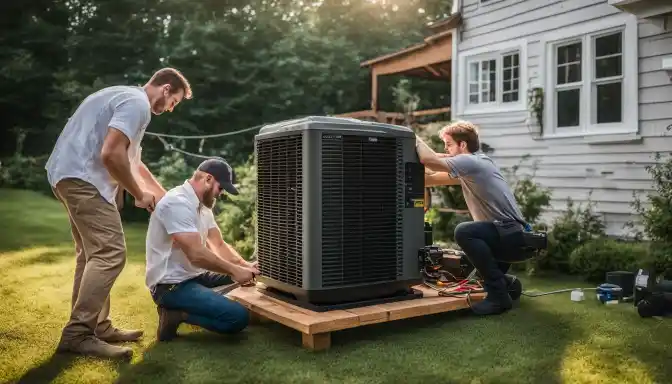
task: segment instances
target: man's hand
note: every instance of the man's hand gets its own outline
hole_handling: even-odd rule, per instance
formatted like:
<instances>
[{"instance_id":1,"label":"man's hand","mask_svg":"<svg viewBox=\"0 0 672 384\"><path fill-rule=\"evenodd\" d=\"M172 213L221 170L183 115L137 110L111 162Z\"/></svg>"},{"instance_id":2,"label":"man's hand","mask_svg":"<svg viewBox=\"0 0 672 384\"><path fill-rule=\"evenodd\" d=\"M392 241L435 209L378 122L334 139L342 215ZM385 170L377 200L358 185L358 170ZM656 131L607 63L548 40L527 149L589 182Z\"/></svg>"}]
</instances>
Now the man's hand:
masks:
<instances>
[{"instance_id":1,"label":"man's hand","mask_svg":"<svg viewBox=\"0 0 672 384\"><path fill-rule=\"evenodd\" d=\"M442 172L446 172L450 171L450 167L446 163L445 161L441 160L437 153L434 152L423 140L416 136L416 150L420 161L424 166L432 171Z\"/></svg>"},{"instance_id":2,"label":"man's hand","mask_svg":"<svg viewBox=\"0 0 672 384\"><path fill-rule=\"evenodd\" d=\"M259 272L258 268L256 261L255 263L248 263L248 264L245 268L252 272L255 275L260 275L260 270Z\"/></svg>"},{"instance_id":3,"label":"man's hand","mask_svg":"<svg viewBox=\"0 0 672 384\"><path fill-rule=\"evenodd\" d=\"M142 209L146 209L150 213L154 211L156 204L156 200L154 195L146 191L143 191L142 195L139 200L136 198L135 202L135 206Z\"/></svg>"},{"instance_id":4,"label":"man's hand","mask_svg":"<svg viewBox=\"0 0 672 384\"><path fill-rule=\"evenodd\" d=\"M255 275L252 270L241 266L237 266L231 271L231 276L233 280L242 284L246 283L254 279Z\"/></svg>"}]
</instances>

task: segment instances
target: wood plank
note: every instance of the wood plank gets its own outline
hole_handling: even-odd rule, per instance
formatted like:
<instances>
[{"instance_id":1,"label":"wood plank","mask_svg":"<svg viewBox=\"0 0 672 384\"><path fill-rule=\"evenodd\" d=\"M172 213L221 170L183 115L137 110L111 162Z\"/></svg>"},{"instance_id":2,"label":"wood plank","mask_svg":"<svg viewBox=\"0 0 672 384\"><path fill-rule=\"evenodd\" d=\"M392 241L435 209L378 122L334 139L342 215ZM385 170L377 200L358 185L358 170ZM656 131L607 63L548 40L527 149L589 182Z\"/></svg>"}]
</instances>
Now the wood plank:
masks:
<instances>
[{"instance_id":1,"label":"wood plank","mask_svg":"<svg viewBox=\"0 0 672 384\"><path fill-rule=\"evenodd\" d=\"M467 307L466 298L460 297L442 297L434 290L421 286L415 287L423 292L424 298L418 299L381 304L344 310L336 310L325 312L316 312L267 296L251 287L245 287L239 288L229 293L231 298L240 302L258 315L268 318L305 333L322 333L346 329L368 324L405 318Z\"/></svg>"},{"instance_id":2,"label":"wood plank","mask_svg":"<svg viewBox=\"0 0 672 384\"><path fill-rule=\"evenodd\" d=\"M376 305L371 306L349 309L345 311L357 315L359 319L360 325L367 325L385 322L389 321L389 313L383 308Z\"/></svg>"},{"instance_id":3,"label":"wood plank","mask_svg":"<svg viewBox=\"0 0 672 384\"><path fill-rule=\"evenodd\" d=\"M329 349L331 345L331 333L309 334L305 334L305 332L302 336L302 344L304 347L314 351L319 351Z\"/></svg>"},{"instance_id":4,"label":"wood plank","mask_svg":"<svg viewBox=\"0 0 672 384\"><path fill-rule=\"evenodd\" d=\"M324 312L314 312L265 295L259 292L256 287L245 287L233 291L228 295L238 300L251 310L280 323L305 333L317 333L350 328L358 326L359 322L357 315L345 311L339 310Z\"/></svg>"},{"instance_id":5,"label":"wood plank","mask_svg":"<svg viewBox=\"0 0 672 384\"><path fill-rule=\"evenodd\" d=\"M422 68L427 65L437 64L451 60L452 50L452 36L448 34L440 40L434 42L430 45L427 45L411 54L394 57L383 62L379 62L372 65L372 76L387 75L403 72L415 68Z\"/></svg>"}]
</instances>

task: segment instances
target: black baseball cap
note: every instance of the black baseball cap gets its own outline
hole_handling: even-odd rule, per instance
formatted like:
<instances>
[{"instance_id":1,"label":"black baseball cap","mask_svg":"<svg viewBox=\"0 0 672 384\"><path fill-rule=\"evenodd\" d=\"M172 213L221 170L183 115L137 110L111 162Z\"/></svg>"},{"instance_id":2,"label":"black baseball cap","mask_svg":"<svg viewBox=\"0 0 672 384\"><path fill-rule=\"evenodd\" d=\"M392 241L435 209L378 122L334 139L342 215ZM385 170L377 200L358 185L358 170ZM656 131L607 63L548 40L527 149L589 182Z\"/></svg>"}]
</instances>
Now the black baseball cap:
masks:
<instances>
[{"instance_id":1,"label":"black baseball cap","mask_svg":"<svg viewBox=\"0 0 672 384\"><path fill-rule=\"evenodd\" d=\"M212 175L226 192L232 195L238 195L239 193L238 189L234 186L235 182L235 173L232 167L224 160L220 158L212 158L204 161L199 165L198 170Z\"/></svg>"}]
</instances>

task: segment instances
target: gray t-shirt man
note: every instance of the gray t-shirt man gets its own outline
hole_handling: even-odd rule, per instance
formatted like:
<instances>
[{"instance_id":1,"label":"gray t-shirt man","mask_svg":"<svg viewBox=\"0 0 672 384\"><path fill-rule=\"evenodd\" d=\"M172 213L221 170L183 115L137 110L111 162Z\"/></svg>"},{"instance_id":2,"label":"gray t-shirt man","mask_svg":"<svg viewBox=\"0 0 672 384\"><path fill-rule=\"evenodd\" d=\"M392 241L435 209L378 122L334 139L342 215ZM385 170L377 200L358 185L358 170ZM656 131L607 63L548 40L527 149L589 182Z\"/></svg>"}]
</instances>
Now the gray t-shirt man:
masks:
<instances>
[{"instance_id":1,"label":"gray t-shirt man","mask_svg":"<svg viewBox=\"0 0 672 384\"><path fill-rule=\"evenodd\" d=\"M109 173L101 160L101 148L110 127L117 129L127 136L131 144L128 153L132 171L136 176L136 180L141 180L137 175L141 149L140 144L151 118L151 106L147 95L141 86L112 86L100 90L86 98L69 119L54 148L45 166L49 183L55 187L60 180L67 178L76 178L92 184L106 201L115 206L115 198L118 188L118 183Z\"/></svg>"},{"instance_id":2,"label":"gray t-shirt man","mask_svg":"<svg viewBox=\"0 0 672 384\"><path fill-rule=\"evenodd\" d=\"M453 157L444 158L451 169L450 176L454 178L459 178L467 206L474 221L516 220L521 224L525 222L522 214L518 207L514 196L508 184L495 164L487 155L478 152L470 154L460 154Z\"/></svg>"}]
</instances>

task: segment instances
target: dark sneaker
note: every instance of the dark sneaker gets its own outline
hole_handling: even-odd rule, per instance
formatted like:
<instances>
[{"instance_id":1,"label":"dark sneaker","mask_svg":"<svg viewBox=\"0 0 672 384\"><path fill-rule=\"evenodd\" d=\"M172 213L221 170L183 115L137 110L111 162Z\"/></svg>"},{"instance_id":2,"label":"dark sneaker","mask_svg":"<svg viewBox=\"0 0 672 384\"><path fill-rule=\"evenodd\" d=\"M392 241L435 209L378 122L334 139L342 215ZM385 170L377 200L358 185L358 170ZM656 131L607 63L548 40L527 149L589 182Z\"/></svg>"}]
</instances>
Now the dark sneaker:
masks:
<instances>
[{"instance_id":1,"label":"dark sneaker","mask_svg":"<svg viewBox=\"0 0 672 384\"><path fill-rule=\"evenodd\" d=\"M513 301L518 300L522 294L523 289L521 281L517 277L513 275L508 275L508 274L504 276L507 281L507 288L509 295Z\"/></svg>"},{"instance_id":2,"label":"dark sneaker","mask_svg":"<svg viewBox=\"0 0 672 384\"><path fill-rule=\"evenodd\" d=\"M506 280L503 278L498 281L484 284L484 288L487 294L485 299L471 306L471 308L474 313L478 315L491 315L503 313L512 308L513 302L508 292L508 285Z\"/></svg>"},{"instance_id":3,"label":"dark sneaker","mask_svg":"<svg viewBox=\"0 0 672 384\"><path fill-rule=\"evenodd\" d=\"M179 326L184 320L184 316L181 311L169 310L163 307L156 307L159 315L159 323L157 331L157 341L169 341L176 337Z\"/></svg>"},{"instance_id":4,"label":"dark sneaker","mask_svg":"<svg viewBox=\"0 0 672 384\"><path fill-rule=\"evenodd\" d=\"M66 352L75 353L83 355L103 358L131 360L133 354L133 350L129 348L111 345L101 340L94 336L88 336L82 339L70 341L61 341L57 348L57 352L62 353Z\"/></svg>"}]
</instances>

